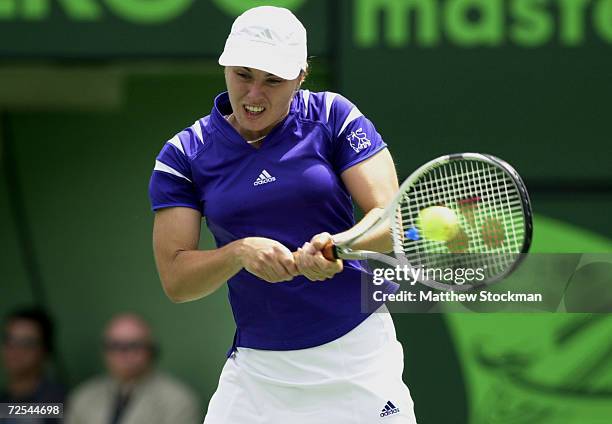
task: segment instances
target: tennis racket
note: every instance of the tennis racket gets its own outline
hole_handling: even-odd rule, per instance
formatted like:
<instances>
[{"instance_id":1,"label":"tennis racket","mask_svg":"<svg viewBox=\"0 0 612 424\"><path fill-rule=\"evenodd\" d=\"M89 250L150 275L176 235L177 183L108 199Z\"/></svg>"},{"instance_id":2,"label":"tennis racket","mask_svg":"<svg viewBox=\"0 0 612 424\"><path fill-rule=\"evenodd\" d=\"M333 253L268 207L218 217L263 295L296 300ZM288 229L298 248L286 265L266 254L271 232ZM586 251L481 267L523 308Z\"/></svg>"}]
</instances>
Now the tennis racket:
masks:
<instances>
[{"instance_id":1,"label":"tennis racket","mask_svg":"<svg viewBox=\"0 0 612 424\"><path fill-rule=\"evenodd\" d=\"M450 291L467 291L502 280L514 270L530 247L532 236L532 211L527 190L520 176L508 163L492 155L473 153L461 153L442 156L432 160L421 166L404 181L394 199L377 219L366 223L355 231L358 235L348 240L336 240L324 247L323 254L328 260L342 259L375 260L391 266L406 266L420 270L418 282L434 289ZM447 241L429 240L420 233L418 216L420 211L431 206L443 206L452 210L458 218L459 228L453 238ZM352 246L373 231L380 231L382 224L390 229L393 242L393 256L364 250L353 250ZM476 281L459 283L442 278L441 270L480 269L481 277Z\"/></svg>"}]
</instances>

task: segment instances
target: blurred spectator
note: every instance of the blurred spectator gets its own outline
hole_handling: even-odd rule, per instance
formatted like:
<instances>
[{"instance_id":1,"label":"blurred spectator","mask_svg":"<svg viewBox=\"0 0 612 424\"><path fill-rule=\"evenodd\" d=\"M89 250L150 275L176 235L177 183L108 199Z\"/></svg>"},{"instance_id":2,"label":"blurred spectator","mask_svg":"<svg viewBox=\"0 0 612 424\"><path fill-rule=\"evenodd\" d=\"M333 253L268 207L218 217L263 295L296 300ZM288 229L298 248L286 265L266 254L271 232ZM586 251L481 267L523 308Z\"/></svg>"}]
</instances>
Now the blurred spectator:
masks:
<instances>
[{"instance_id":1,"label":"blurred spectator","mask_svg":"<svg viewBox=\"0 0 612 424\"><path fill-rule=\"evenodd\" d=\"M108 370L108 375L97 377L83 384L70 396L66 413L66 424L196 424L201 424L203 414L193 393L181 383L155 370L154 363L158 352L148 324L141 318L132 314L125 314L114 317L104 332L103 345L105 362Z\"/></svg>"},{"instance_id":2,"label":"blurred spectator","mask_svg":"<svg viewBox=\"0 0 612 424\"><path fill-rule=\"evenodd\" d=\"M46 373L49 360L53 353L53 327L50 317L42 310L32 308L19 310L7 316L5 320L2 338L2 362L6 372L7 380L7 387L0 390L0 403L64 403L65 389L50 379ZM35 423L55 423L60 421L56 419L38 419ZM34 422L20 419L18 423ZM6 419L1 422L7 423L12 422Z\"/></svg>"}]
</instances>

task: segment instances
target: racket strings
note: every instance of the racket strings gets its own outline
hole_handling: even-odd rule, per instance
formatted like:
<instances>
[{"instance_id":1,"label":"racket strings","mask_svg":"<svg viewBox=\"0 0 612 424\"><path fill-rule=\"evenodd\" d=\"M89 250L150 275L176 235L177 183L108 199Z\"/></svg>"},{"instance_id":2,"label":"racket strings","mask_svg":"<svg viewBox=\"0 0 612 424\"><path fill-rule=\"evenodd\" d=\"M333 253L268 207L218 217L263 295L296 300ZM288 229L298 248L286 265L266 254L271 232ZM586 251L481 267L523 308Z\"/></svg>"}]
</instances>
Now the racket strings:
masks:
<instances>
[{"instance_id":1,"label":"racket strings","mask_svg":"<svg viewBox=\"0 0 612 424\"><path fill-rule=\"evenodd\" d=\"M521 253L525 226L522 197L513 179L503 170L491 164L474 160L454 160L431 169L421 177L403 197L398 209L394 234L401 241L396 248L396 254L400 249L413 266L421 266L425 268L484 268L489 277L502 273L516 261L516 256ZM436 205L442 206L452 209L459 219L460 229L454 238L446 242L435 241L413 236L418 232L417 221L420 210ZM406 233L412 231L411 237Z\"/></svg>"}]
</instances>

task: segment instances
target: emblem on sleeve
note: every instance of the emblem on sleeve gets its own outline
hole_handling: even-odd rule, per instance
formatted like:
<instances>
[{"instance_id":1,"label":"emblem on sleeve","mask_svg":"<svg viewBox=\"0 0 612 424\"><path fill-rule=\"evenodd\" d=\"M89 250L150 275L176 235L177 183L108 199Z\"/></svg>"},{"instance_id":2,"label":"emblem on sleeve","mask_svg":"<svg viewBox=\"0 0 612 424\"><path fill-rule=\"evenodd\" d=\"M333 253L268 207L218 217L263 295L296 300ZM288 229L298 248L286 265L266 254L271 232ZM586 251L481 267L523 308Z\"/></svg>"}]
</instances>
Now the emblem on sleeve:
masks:
<instances>
[{"instance_id":1,"label":"emblem on sleeve","mask_svg":"<svg viewBox=\"0 0 612 424\"><path fill-rule=\"evenodd\" d=\"M353 131L347 136L348 142L349 140L350 145L355 152L358 153L371 145L371 141L367 137L362 128L357 129L359 130Z\"/></svg>"}]
</instances>

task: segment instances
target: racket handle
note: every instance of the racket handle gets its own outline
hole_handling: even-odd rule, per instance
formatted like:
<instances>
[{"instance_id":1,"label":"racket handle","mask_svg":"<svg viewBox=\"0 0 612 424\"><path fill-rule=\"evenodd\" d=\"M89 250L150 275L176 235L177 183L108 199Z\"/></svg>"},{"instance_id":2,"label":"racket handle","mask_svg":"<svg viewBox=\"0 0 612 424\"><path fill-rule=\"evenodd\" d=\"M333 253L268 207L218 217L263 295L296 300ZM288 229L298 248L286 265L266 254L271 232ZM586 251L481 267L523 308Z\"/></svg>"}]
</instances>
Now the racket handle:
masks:
<instances>
[{"instance_id":1,"label":"racket handle","mask_svg":"<svg viewBox=\"0 0 612 424\"><path fill-rule=\"evenodd\" d=\"M329 243L323 248L322 253L325 258L330 261L335 261L339 258L337 254L336 246L331 241L330 243ZM291 252L295 259L297 252Z\"/></svg>"},{"instance_id":2,"label":"racket handle","mask_svg":"<svg viewBox=\"0 0 612 424\"><path fill-rule=\"evenodd\" d=\"M338 258L336 248L332 241L328 243L328 244L323 247L322 253L325 258L330 261L336 261Z\"/></svg>"}]
</instances>

